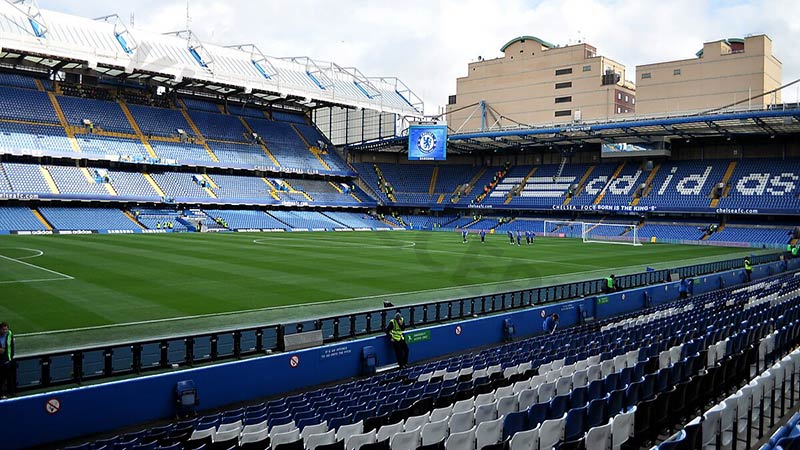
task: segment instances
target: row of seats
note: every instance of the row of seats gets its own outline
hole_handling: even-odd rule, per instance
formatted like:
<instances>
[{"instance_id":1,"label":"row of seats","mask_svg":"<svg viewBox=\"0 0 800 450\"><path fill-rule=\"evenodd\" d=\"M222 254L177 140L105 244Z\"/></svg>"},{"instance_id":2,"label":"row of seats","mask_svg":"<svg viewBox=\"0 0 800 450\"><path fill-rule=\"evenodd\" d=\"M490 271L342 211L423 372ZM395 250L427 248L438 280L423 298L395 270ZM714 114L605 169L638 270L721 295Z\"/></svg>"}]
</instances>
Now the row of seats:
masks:
<instances>
[{"instance_id":1,"label":"row of seats","mask_svg":"<svg viewBox=\"0 0 800 450\"><path fill-rule=\"evenodd\" d=\"M685 413L688 386L699 390L701 380L722 361L746 361L737 355L764 349L756 358L762 365L796 341L800 330L797 294L798 278L783 276L771 284L761 284L761 291L726 289L644 312L648 323L623 327L616 326L600 331L604 325L620 322L616 319L478 352L349 383L205 417L155 431L162 443L177 439L187 449L205 445L220 449L245 445L249 448L312 449L423 448L468 449L509 444L512 449L549 449L560 443L562 448L574 442L593 448L619 448L625 441L634 440L670 412ZM769 308L760 302L742 310L743 302L776 294ZM725 382L735 383L735 377L751 370L749 365L742 365L743 370L725 372ZM773 335L773 348L758 344ZM656 310L672 312L677 306L681 312L653 316ZM709 387L712 392L724 386L722 381ZM489 366L488 356L501 364ZM714 358L706 357L713 345ZM543 360L531 354L542 352ZM542 348L545 339L552 344Z\"/></svg>"}]
</instances>

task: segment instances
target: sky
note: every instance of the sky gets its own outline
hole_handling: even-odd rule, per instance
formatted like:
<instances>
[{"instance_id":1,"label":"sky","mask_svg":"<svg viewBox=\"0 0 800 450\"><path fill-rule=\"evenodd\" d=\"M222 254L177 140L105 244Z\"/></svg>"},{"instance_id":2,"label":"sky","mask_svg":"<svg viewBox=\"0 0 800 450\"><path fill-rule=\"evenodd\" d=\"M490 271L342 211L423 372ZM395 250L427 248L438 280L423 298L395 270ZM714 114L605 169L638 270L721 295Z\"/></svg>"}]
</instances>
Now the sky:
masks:
<instances>
[{"instance_id":1,"label":"sky","mask_svg":"<svg viewBox=\"0 0 800 450\"><path fill-rule=\"evenodd\" d=\"M792 50L792 45L800 41L800 3L796 0L711 1L695 0L625 0L611 1L589 0L538 1L526 0L409 0L397 1L371 0L188 0L189 28L203 41L224 45L254 43L268 56L304 56L359 68L366 76L394 76L400 78L426 103L426 114L437 114L456 90L456 77L466 76L467 64L480 56L486 59L502 56L500 47L514 37L528 34L561 46L583 41L595 46L599 54L623 63L628 71L626 78L635 80L635 65L671 60L692 58L705 42L754 34L767 34L773 41L773 53L783 64L783 84L800 78L800 53ZM124 3L93 0L39 0L39 7L89 17L117 13L127 22L133 17L135 27L160 32L187 29L187 0L128 0ZM796 101L800 93L800 84L783 91L783 101Z\"/></svg>"}]
</instances>

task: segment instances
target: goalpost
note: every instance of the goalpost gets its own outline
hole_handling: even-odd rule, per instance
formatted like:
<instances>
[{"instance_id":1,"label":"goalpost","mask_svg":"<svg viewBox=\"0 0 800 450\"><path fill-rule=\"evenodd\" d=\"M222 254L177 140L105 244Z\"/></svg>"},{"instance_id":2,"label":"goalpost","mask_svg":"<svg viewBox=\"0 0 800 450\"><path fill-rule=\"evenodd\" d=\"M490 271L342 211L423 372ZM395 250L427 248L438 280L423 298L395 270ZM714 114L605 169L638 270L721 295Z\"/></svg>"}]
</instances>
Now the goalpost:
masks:
<instances>
[{"instance_id":1,"label":"goalpost","mask_svg":"<svg viewBox=\"0 0 800 450\"><path fill-rule=\"evenodd\" d=\"M584 243L604 243L628 245L640 246L642 245L638 238L638 228L636 225L626 224L587 223L586 223L582 223L582 230L581 235Z\"/></svg>"},{"instance_id":2,"label":"goalpost","mask_svg":"<svg viewBox=\"0 0 800 450\"><path fill-rule=\"evenodd\" d=\"M576 238L582 236L583 222L569 221L557 221L545 220L544 223L543 236L548 237L572 237Z\"/></svg>"}]
</instances>

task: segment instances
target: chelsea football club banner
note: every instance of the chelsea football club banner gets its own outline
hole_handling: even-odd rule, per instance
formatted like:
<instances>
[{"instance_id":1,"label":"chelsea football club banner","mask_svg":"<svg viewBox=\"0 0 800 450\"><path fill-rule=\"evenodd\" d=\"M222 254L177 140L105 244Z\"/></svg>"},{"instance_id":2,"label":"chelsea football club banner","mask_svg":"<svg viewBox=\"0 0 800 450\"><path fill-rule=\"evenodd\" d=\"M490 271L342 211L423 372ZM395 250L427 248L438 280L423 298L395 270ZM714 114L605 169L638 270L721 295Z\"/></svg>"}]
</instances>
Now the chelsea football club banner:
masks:
<instances>
[{"instance_id":1,"label":"chelsea football club banner","mask_svg":"<svg viewBox=\"0 0 800 450\"><path fill-rule=\"evenodd\" d=\"M446 125L421 125L409 127L409 160L426 160L437 161L446 159L446 151L447 129Z\"/></svg>"}]
</instances>

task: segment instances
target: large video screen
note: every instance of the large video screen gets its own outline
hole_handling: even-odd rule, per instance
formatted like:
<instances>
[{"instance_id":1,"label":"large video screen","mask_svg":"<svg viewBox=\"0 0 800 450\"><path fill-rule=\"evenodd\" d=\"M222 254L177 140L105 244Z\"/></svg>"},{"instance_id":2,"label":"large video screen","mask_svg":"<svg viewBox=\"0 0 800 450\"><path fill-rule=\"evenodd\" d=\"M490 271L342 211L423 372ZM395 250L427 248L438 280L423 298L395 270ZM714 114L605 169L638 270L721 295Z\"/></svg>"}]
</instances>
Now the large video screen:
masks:
<instances>
[{"instance_id":1,"label":"large video screen","mask_svg":"<svg viewBox=\"0 0 800 450\"><path fill-rule=\"evenodd\" d=\"M671 153L669 149L659 148L649 145L640 145L628 143L621 143L607 144L603 143L601 147L601 157L606 158L644 157L653 156L670 156Z\"/></svg>"},{"instance_id":2,"label":"large video screen","mask_svg":"<svg viewBox=\"0 0 800 450\"><path fill-rule=\"evenodd\" d=\"M409 128L409 160L426 160L437 161L446 159L446 151L447 129L446 125L414 125Z\"/></svg>"}]
</instances>

